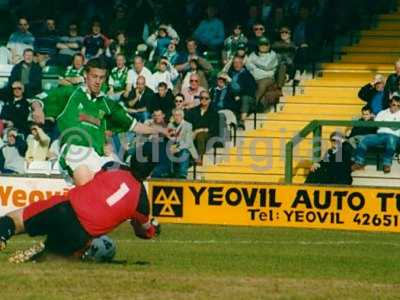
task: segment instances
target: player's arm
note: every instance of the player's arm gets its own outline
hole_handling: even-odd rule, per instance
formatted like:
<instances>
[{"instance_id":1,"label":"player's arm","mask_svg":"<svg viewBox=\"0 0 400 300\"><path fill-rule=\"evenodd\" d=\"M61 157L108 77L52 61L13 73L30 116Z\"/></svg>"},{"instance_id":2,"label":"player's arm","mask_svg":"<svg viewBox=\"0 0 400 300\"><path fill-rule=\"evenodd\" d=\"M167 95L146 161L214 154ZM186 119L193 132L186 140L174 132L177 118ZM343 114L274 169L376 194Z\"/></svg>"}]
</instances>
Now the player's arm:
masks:
<instances>
[{"instance_id":1,"label":"player's arm","mask_svg":"<svg viewBox=\"0 0 400 300\"><path fill-rule=\"evenodd\" d=\"M142 123L137 122L136 120L129 115L125 108L118 103L112 101L108 101L107 103L111 110L110 115L110 125L108 129L115 132L121 132L132 131L138 134L161 134L169 137L169 130L165 128L154 128Z\"/></svg>"},{"instance_id":2,"label":"player's arm","mask_svg":"<svg viewBox=\"0 0 400 300\"><path fill-rule=\"evenodd\" d=\"M134 231L136 236L142 239L151 239L156 237L160 234L161 230L160 229L160 225L156 219L152 218L151 220L143 224L142 224L138 221L135 219L131 220L131 225Z\"/></svg>"},{"instance_id":3,"label":"player's arm","mask_svg":"<svg viewBox=\"0 0 400 300\"><path fill-rule=\"evenodd\" d=\"M47 92L43 92L40 94L35 96L33 100L31 100L32 106L32 115L33 119L36 123L43 124L46 118L50 119L55 120L65 107L71 95L75 89L75 87L69 86L63 87L58 87Z\"/></svg>"}]
</instances>

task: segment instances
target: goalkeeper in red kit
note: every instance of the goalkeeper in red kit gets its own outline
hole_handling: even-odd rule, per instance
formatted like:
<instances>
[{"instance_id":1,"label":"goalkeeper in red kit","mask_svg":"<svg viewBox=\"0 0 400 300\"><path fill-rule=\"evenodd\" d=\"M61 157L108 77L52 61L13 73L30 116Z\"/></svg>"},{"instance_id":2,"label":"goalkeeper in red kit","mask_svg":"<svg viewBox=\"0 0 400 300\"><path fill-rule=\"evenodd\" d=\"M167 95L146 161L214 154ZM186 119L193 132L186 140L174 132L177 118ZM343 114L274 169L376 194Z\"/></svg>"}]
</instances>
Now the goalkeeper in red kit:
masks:
<instances>
[{"instance_id":1,"label":"goalkeeper in red kit","mask_svg":"<svg viewBox=\"0 0 400 300\"><path fill-rule=\"evenodd\" d=\"M130 220L136 236L146 239L151 239L159 233L159 225L149 215L149 204L145 188L142 183L151 173L155 165L152 161L151 144L145 144L141 151L132 157L130 167L113 163L106 164L95 176L91 181L84 185L71 189L66 196L54 196L47 200L33 203L26 207L12 212L0 218L0 250L4 250L9 239L14 235L25 233L32 237L39 236L47 236L42 248L52 253L64 256L79 256L88 248L92 239L108 233L125 221ZM22 261L28 261L41 250L39 246L35 251L30 251Z\"/></svg>"}]
</instances>

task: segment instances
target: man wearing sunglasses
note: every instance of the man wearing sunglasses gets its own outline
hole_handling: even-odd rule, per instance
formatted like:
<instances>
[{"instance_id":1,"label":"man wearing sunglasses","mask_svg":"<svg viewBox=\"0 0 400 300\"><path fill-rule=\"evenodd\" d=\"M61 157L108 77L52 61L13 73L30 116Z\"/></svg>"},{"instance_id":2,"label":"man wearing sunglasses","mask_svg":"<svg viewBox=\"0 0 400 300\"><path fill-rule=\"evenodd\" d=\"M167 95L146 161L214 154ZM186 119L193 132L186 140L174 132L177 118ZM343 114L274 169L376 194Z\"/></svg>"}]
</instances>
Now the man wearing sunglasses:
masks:
<instances>
[{"instance_id":1,"label":"man wearing sunglasses","mask_svg":"<svg viewBox=\"0 0 400 300\"><path fill-rule=\"evenodd\" d=\"M355 159L355 163L352 167L353 171L363 170L365 163L365 157L369 148L374 147L384 147L383 162L383 173L390 173L392 164L393 156L399 143L400 129L396 128L380 127L375 134L366 135L360 142L356 149ZM396 93L391 99L389 108L379 112L374 121L400 122L400 95Z\"/></svg>"},{"instance_id":2,"label":"man wearing sunglasses","mask_svg":"<svg viewBox=\"0 0 400 300\"><path fill-rule=\"evenodd\" d=\"M30 113L29 104L26 99L24 95L24 88L23 84L19 81L15 81L11 86L12 92L12 96L6 101L2 110L0 114L0 120L2 121L6 128L10 128L14 127L21 133L25 135L29 134L28 119Z\"/></svg>"}]
</instances>

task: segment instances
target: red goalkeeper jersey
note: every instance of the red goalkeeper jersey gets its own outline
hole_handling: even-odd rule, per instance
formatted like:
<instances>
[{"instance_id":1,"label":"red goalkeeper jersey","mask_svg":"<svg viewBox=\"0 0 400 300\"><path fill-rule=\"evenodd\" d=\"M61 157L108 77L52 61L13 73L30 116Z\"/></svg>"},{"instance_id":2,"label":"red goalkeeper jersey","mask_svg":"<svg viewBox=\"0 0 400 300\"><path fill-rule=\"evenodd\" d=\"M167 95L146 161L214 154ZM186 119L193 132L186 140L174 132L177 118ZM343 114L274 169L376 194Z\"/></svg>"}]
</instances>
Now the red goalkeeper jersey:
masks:
<instances>
[{"instance_id":1,"label":"red goalkeeper jersey","mask_svg":"<svg viewBox=\"0 0 400 300\"><path fill-rule=\"evenodd\" d=\"M95 237L105 234L111 231L123 222L129 219L135 219L137 215L137 210L143 185L132 176L130 172L126 170L117 169L115 170L101 171L96 174L93 180L85 185L74 188L69 192L68 197L74 210L81 224L89 234Z\"/></svg>"}]
</instances>

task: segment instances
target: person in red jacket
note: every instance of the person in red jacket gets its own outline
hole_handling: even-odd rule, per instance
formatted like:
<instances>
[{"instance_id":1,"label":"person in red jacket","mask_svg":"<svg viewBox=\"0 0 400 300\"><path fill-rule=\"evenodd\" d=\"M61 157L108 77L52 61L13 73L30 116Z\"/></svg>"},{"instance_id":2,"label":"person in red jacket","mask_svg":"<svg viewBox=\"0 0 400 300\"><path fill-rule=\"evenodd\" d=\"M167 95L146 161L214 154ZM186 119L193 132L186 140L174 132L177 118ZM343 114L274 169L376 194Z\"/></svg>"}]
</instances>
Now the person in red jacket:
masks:
<instances>
[{"instance_id":1,"label":"person in red jacket","mask_svg":"<svg viewBox=\"0 0 400 300\"><path fill-rule=\"evenodd\" d=\"M12 212L0 218L0 251L5 249L7 241L14 235L25 233L32 237L45 235L44 249L52 253L64 256L79 256L88 248L92 240L111 231L127 220L129 220L137 237L145 239L151 239L159 233L159 224L149 216L149 204L145 188L142 182L150 175L155 165L151 160L151 144L145 144L140 153L132 157L130 167L113 163L106 164L95 176L93 180L82 186L78 186L70 190L67 196L54 196L47 200L33 203L26 207ZM27 261L43 249L37 248L30 252L22 260Z\"/></svg>"}]
</instances>

